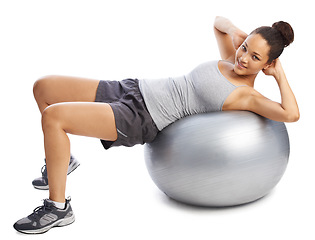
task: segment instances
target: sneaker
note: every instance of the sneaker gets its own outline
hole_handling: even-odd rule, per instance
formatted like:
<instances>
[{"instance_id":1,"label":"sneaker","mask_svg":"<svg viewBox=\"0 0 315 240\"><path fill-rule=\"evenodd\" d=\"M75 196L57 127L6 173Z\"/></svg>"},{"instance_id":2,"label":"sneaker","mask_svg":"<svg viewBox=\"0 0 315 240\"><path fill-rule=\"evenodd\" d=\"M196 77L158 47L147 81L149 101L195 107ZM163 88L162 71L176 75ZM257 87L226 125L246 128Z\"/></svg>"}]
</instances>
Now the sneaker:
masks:
<instances>
[{"instance_id":1,"label":"sneaker","mask_svg":"<svg viewBox=\"0 0 315 240\"><path fill-rule=\"evenodd\" d=\"M75 218L72 209L70 205L70 199L66 199L65 209L56 208L54 204L46 199L43 206L38 207L27 217L23 218L16 222L13 226L16 230L22 233L31 234L37 234L44 233L54 227L60 227L68 225L74 222Z\"/></svg>"},{"instance_id":2,"label":"sneaker","mask_svg":"<svg viewBox=\"0 0 315 240\"><path fill-rule=\"evenodd\" d=\"M44 165L41 170L42 174L42 177L37 178L32 181L34 188L42 190L48 190L49 188L48 182L47 171L46 165ZM77 168L80 164L71 154L69 165L67 174L69 175L69 174Z\"/></svg>"}]
</instances>

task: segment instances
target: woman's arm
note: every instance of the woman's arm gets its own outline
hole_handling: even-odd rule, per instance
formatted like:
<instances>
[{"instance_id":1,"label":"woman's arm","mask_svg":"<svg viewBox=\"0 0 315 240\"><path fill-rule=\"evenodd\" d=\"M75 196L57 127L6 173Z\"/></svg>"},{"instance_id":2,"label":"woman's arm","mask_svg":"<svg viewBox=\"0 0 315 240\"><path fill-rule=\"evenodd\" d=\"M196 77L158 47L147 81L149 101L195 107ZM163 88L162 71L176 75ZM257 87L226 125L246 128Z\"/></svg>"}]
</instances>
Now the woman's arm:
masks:
<instances>
[{"instance_id":1,"label":"woman's arm","mask_svg":"<svg viewBox=\"0 0 315 240\"><path fill-rule=\"evenodd\" d=\"M278 84L280 90L281 96L281 104L272 101L266 98L260 94L256 91L252 89L250 94L247 95L247 109L273 120L284 122L294 122L299 120L300 115L298 106L294 95L290 87L283 69L279 59L276 59L269 68L263 71L266 75L270 75L274 77Z\"/></svg>"},{"instance_id":2,"label":"woman's arm","mask_svg":"<svg viewBox=\"0 0 315 240\"><path fill-rule=\"evenodd\" d=\"M234 64L235 53L238 48L244 41L247 37L247 34L238 28L229 20L223 17L217 17L215 18L214 25L214 31L217 41L222 60L227 60L233 62Z\"/></svg>"}]
</instances>

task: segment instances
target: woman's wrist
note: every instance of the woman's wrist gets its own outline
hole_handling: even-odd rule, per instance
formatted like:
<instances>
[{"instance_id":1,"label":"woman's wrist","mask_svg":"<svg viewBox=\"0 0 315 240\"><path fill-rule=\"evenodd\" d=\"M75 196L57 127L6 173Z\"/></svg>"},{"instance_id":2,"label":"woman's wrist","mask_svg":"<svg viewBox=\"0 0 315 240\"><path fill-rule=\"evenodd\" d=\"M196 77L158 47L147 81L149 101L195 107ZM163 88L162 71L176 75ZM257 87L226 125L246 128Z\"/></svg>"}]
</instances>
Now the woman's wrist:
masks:
<instances>
[{"instance_id":1,"label":"woman's wrist","mask_svg":"<svg viewBox=\"0 0 315 240\"><path fill-rule=\"evenodd\" d=\"M282 68L280 69L275 70L274 74L273 75L273 76L277 82L279 86L279 87L283 84L287 84L288 82L288 81L285 74L284 70Z\"/></svg>"}]
</instances>

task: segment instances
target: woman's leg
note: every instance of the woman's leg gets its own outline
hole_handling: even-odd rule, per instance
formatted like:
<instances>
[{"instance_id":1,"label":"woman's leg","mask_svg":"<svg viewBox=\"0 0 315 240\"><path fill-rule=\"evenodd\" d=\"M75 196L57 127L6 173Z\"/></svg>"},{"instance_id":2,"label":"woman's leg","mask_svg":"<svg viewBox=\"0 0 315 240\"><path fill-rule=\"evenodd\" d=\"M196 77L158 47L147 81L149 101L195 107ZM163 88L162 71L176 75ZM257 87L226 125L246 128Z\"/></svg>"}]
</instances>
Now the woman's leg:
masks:
<instances>
[{"instance_id":1,"label":"woman's leg","mask_svg":"<svg viewBox=\"0 0 315 240\"><path fill-rule=\"evenodd\" d=\"M40 112L43 113L48 106L52 104L64 102L94 102L99 81L97 80L82 78L63 76L49 75L51 76L46 76L40 79L35 82L33 90L35 99L38 105ZM37 178L32 181L32 185L37 189L49 189L48 185L47 172L46 165L42 170L42 176ZM68 174L74 170L79 164L79 163L76 159L72 158L71 165L69 162L68 170Z\"/></svg>"},{"instance_id":2,"label":"woman's leg","mask_svg":"<svg viewBox=\"0 0 315 240\"><path fill-rule=\"evenodd\" d=\"M45 108L52 104L64 102L78 102L76 101L85 102L94 102L98 85L99 84L99 80L90 79L74 77L62 76L50 75L52 76L47 76L40 79L35 82L33 89L35 99L38 105L39 109L42 114Z\"/></svg>"},{"instance_id":3,"label":"woman's leg","mask_svg":"<svg viewBox=\"0 0 315 240\"><path fill-rule=\"evenodd\" d=\"M74 102L72 103L64 103L54 104L46 108L45 109L42 114L42 125L44 136L44 141L49 187L49 198L54 201L59 202L65 202L65 192L67 171L70 157L70 142L67 133L97 138L111 141L115 141L117 138L117 134L114 115L112 109L109 104L101 103Z\"/></svg>"},{"instance_id":4,"label":"woman's leg","mask_svg":"<svg viewBox=\"0 0 315 240\"><path fill-rule=\"evenodd\" d=\"M43 206L35 209L33 213L15 223L13 227L18 231L24 233L43 233L54 227L61 226L65 226L74 222L74 216L69 201L65 202L65 194L67 170L70 156L70 144L67 133L92 137L113 141L117 140L117 135L114 116L112 109L109 104L103 103L74 102L70 103L57 103L45 108L42 114L42 126L44 134L44 141L49 184L49 196L50 200L61 203L65 203L64 208L59 204L55 204L45 199Z\"/></svg>"}]
</instances>

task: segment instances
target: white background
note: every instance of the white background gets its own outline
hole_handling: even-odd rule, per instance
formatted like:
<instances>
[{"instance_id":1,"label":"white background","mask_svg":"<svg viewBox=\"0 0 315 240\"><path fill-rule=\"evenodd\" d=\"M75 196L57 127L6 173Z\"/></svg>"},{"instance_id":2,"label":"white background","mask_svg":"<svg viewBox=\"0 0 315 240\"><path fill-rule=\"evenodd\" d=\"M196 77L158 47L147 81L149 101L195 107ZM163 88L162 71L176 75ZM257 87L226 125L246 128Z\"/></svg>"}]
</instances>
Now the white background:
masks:
<instances>
[{"instance_id":1,"label":"white background","mask_svg":"<svg viewBox=\"0 0 315 240\"><path fill-rule=\"evenodd\" d=\"M1 85L0 104L1 118L0 185L1 189L0 204L0 239L74 239L81 237L95 239L284 239L314 239L315 182L314 141L314 126L312 122L314 99L313 80L314 35L313 26L315 20L312 1L261 1L161 0L157 1L141 0L86 1L0 0L0 75ZM215 15L226 16L247 33L257 27L281 20L290 22L295 31L295 41L282 55L281 60L300 107L301 117L300 122L287 124L291 143L290 163L284 176L272 193L260 201L245 206L225 209L209 209L191 207L172 201L157 189L147 172L143 156L143 146L128 148L121 147L105 151L97 139L71 136L72 152L81 162L81 166L68 177L67 194L72 197L72 204L76 217L75 223L65 228L56 228L41 236L27 236L17 233L12 227L15 221L30 214L34 208L42 204L41 200L48 197L48 192L33 189L31 182L35 177L39 177L44 155L39 112L32 94L32 86L35 80L44 75L57 74L103 79L118 80L125 78L153 78L175 76L186 74L197 65L205 61L218 59L219 55L212 28ZM260 74L255 87L264 95L274 100L281 100L275 80Z\"/></svg>"}]
</instances>

